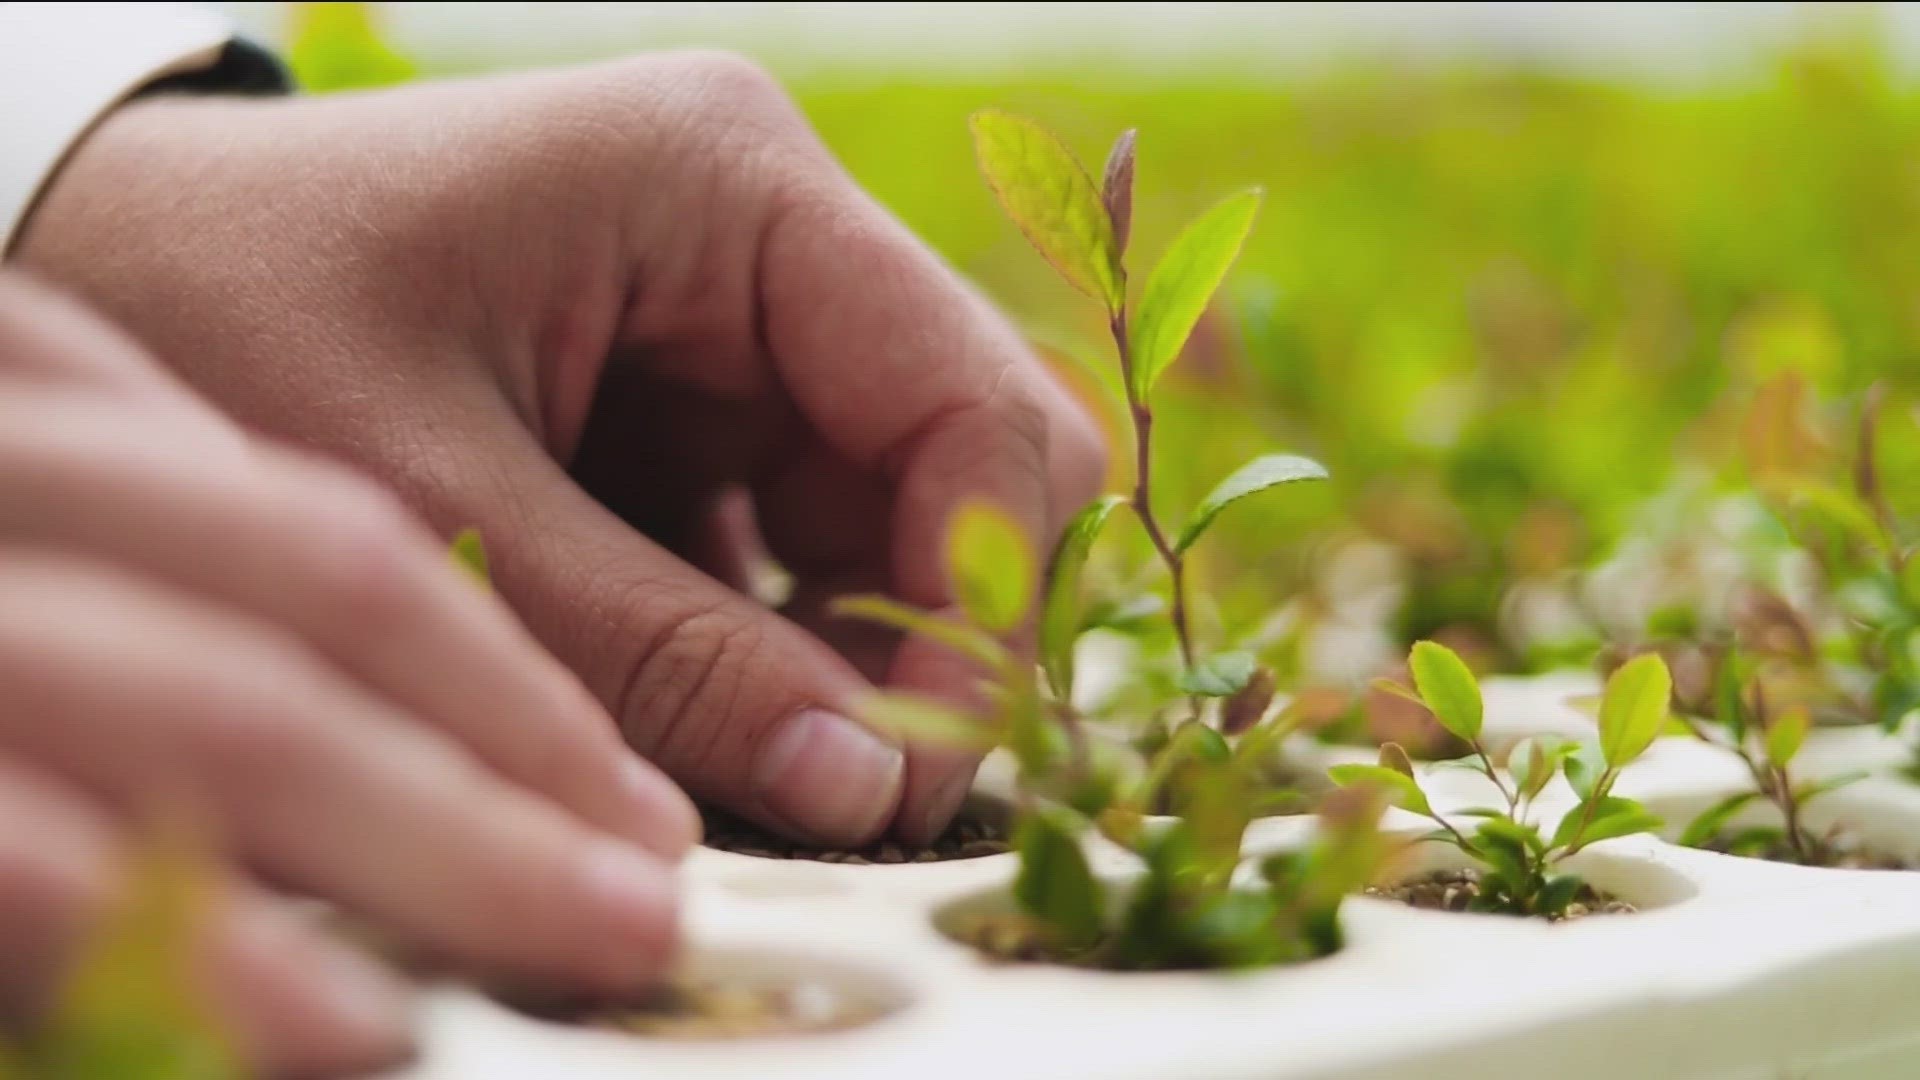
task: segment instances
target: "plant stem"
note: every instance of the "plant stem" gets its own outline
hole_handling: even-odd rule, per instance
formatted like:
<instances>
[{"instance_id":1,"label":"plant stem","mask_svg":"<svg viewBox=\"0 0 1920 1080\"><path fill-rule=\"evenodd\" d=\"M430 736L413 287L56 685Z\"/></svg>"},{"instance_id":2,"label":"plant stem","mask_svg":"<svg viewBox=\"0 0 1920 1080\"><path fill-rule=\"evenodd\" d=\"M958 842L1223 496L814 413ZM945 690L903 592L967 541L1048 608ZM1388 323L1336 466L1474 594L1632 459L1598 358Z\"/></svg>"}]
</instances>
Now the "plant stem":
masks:
<instances>
[{"instance_id":1,"label":"plant stem","mask_svg":"<svg viewBox=\"0 0 1920 1080\"><path fill-rule=\"evenodd\" d=\"M1134 390L1133 361L1129 340L1125 308L1110 316L1110 330L1117 350L1134 436L1136 467L1136 480L1130 503L1169 574L1171 585L1170 617L1176 633L1185 671L1191 672L1195 663L1185 595L1183 555L1172 547L1154 512L1152 498L1152 427L1154 418L1150 405Z\"/></svg>"}]
</instances>

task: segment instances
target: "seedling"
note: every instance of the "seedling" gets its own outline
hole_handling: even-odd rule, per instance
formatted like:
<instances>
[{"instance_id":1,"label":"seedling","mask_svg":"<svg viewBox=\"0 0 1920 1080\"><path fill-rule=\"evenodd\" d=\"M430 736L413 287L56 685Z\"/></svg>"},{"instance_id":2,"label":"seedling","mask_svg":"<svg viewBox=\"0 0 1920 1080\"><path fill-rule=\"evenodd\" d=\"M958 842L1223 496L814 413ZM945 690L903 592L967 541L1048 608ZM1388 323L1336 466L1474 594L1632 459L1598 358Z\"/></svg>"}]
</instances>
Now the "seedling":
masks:
<instances>
[{"instance_id":1,"label":"seedling","mask_svg":"<svg viewBox=\"0 0 1920 1080\"><path fill-rule=\"evenodd\" d=\"M1022 864L1013 890L1022 918L1015 948L1084 964L1133 969L1242 966L1307 959L1337 948L1340 900L1369 879L1382 853L1373 797L1354 793L1323 809L1319 839L1305 851L1265 860L1258 886L1235 888L1245 828L1290 796L1272 790L1262 773L1287 723L1268 716L1274 677L1243 652L1200 653L1188 617L1186 555L1225 508L1244 497L1284 484L1326 476L1317 463L1284 454L1259 457L1220 482L1175 532L1158 518L1153 498L1152 390L1175 358L1242 245L1261 198L1256 190L1235 195L1201 216L1174 241L1135 305L1128 297L1125 255L1130 235L1135 136L1127 131L1114 145L1099 189L1056 136L1029 120L989 110L971 121L980 167L1012 220L1067 281L1103 305L1133 426L1135 481L1131 495L1098 498L1073 517L1054 551L1043 584L1029 540L1012 520L990 504L968 504L951 521L945 559L966 622L948 621L880 597L846 598L837 609L937 640L976 663L983 675L984 717L921 698L886 694L873 701L868 716L905 736L1010 753L1018 767L1015 842ZM1148 754L1095 731L1072 709L1075 645L1092 618L1081 592L1084 572L1095 538L1122 505L1131 508L1164 568L1171 593L1166 609L1182 663L1177 692L1190 702L1188 717ZM1129 891L1114 890L1092 874L1081 843L1093 828L1140 859L1142 874ZM1005 642L1036 622L1040 671ZM1217 727L1202 721L1203 699L1218 700ZM1150 817L1164 806L1177 811L1171 821Z\"/></svg>"},{"instance_id":2,"label":"seedling","mask_svg":"<svg viewBox=\"0 0 1920 1080\"><path fill-rule=\"evenodd\" d=\"M1598 747L1538 737L1522 741L1510 753L1505 778L1482 741L1483 701L1478 683L1465 663L1447 647L1424 640L1414 645L1410 660L1415 690L1388 683L1384 687L1430 708L1440 724L1472 749L1464 764L1485 776L1499 792L1504 808L1475 808L1457 815L1480 820L1470 834L1435 810L1414 774L1408 755L1395 743L1383 745L1378 765L1351 764L1333 767L1329 774L1340 785L1373 785L1387 792L1392 804L1432 819L1440 828L1427 838L1452 844L1482 866L1481 892L1472 903L1473 910L1550 918L1561 918L1583 890L1582 878L1558 869L1565 860L1601 840L1657 830L1663 822L1636 802L1611 794L1621 771L1642 754L1667 725L1671 684L1665 663L1650 653L1621 666L1608 682L1600 709ZM1529 818L1534 802L1557 774L1563 775L1579 800L1547 838Z\"/></svg>"}]
</instances>

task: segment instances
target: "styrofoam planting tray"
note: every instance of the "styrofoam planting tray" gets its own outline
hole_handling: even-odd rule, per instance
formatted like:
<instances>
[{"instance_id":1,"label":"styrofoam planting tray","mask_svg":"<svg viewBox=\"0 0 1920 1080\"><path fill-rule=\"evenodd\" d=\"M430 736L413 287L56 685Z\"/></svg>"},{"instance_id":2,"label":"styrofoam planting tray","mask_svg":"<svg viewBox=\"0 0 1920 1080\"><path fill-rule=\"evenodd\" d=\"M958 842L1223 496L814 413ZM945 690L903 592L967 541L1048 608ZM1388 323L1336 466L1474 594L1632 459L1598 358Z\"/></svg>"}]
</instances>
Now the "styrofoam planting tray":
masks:
<instances>
[{"instance_id":1,"label":"styrofoam planting tray","mask_svg":"<svg viewBox=\"0 0 1920 1080\"><path fill-rule=\"evenodd\" d=\"M706 1042L658 1040L530 1020L462 989L433 990L424 1010L425 1056L405 1080L598 1080L602 1078L978 1080L1278 1080L1660 1080L1912 1080L1920 1077L1920 872L1808 869L1682 848L1649 836L1600 843L1573 860L1588 880L1641 906L1641 912L1551 925L1529 920L1414 910L1390 901L1356 897L1345 909L1348 947L1321 962L1242 974L1131 974L988 963L935 928L941 911L1003 891L1016 870L1013 855L944 863L869 866L766 860L701 849L685 867L688 930L696 962L748 972L803 971L898 1007L859 1030L796 1037ZM1920 788L1890 773L1911 755L1905 743L1873 731L1816 731L1802 761L1808 776L1866 767L1883 773L1813 803L1814 826L1843 825L1878 851L1920 858ZM1679 829L1698 810L1741 787L1739 764L1686 740L1666 740L1622 777L1619 793L1644 800ZM1564 698L1595 689L1589 679L1496 680L1487 686L1488 741L1509 743L1536 730L1578 734L1591 726ZM1440 812L1493 801L1485 780L1444 769L1427 781ZM1308 835L1310 818L1259 820L1248 834L1249 856L1284 848ZM1123 881L1131 860L1093 840L1095 870ZM1438 846L1417 850L1409 873L1446 865L1458 855ZM1562 787L1543 794L1539 814L1548 825L1572 800ZM1420 820L1394 812L1389 826L1420 834ZM1350 758L1348 751L1314 748L1307 757Z\"/></svg>"}]
</instances>

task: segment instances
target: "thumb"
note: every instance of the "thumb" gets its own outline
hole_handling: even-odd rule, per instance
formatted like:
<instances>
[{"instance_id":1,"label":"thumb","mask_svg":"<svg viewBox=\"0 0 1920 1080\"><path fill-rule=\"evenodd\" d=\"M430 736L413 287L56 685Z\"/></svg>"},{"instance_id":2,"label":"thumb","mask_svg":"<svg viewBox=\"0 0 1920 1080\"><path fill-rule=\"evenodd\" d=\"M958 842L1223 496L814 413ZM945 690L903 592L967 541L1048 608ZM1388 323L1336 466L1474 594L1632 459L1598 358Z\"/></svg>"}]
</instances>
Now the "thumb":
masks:
<instances>
[{"instance_id":1,"label":"thumb","mask_svg":"<svg viewBox=\"0 0 1920 1080\"><path fill-rule=\"evenodd\" d=\"M891 821L902 793L906 758L897 743L850 718L854 703L872 686L829 646L766 607L709 577L630 527L581 489L521 427L475 439L471 461L491 459L489 468L442 479L436 497L454 503L444 510L484 529L496 585L540 639L590 686L618 720L629 743L696 796L796 838L827 845L858 845L876 837Z\"/></svg>"}]
</instances>

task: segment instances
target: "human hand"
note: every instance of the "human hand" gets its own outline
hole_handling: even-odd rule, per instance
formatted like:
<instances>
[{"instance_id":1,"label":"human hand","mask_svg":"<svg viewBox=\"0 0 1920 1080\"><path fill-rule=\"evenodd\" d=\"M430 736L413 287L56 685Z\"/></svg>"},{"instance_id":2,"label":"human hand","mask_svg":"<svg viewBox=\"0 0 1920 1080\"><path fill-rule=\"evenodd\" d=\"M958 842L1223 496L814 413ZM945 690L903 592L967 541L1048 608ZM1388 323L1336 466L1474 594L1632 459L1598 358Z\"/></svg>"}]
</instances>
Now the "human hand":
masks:
<instances>
[{"instance_id":1,"label":"human hand","mask_svg":"<svg viewBox=\"0 0 1920 1080\"><path fill-rule=\"evenodd\" d=\"M123 319L202 390L249 423L344 456L394 486L443 531L472 523L488 537L499 587L534 631L615 713L630 743L695 793L807 840L858 844L888 827L910 842L938 834L964 795L974 761L923 747L900 748L846 718L872 681L948 695L965 694L969 677L953 656L827 619L823 599L849 591L883 591L924 608L951 603L939 556L947 516L966 497L994 500L1043 545L1103 478L1098 432L992 309L847 179L776 84L743 60L696 53L362 95L266 101L160 98L119 110L76 151L27 224L19 255ZM714 512L729 484L750 491L766 545L797 581L793 602L776 615L744 595L740 520Z\"/></svg>"},{"instance_id":2,"label":"human hand","mask_svg":"<svg viewBox=\"0 0 1920 1080\"><path fill-rule=\"evenodd\" d=\"M121 842L164 810L208 827L215 849L232 856L207 942L211 988L257 1063L298 1070L364 1067L404 1050L406 1030L397 983L290 912L272 890L285 887L325 897L417 945L504 978L558 980L614 992L659 974L675 943L674 862L694 840L698 824L684 795L627 749L593 698L519 627L506 608L454 569L441 546L382 490L336 466L255 440L205 406L123 338L70 303L14 277L0 275L0 733L0 1014L36 1011L111 887Z\"/></svg>"}]
</instances>

